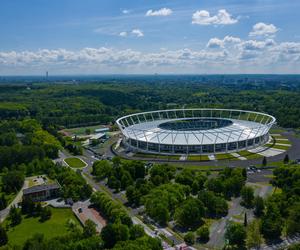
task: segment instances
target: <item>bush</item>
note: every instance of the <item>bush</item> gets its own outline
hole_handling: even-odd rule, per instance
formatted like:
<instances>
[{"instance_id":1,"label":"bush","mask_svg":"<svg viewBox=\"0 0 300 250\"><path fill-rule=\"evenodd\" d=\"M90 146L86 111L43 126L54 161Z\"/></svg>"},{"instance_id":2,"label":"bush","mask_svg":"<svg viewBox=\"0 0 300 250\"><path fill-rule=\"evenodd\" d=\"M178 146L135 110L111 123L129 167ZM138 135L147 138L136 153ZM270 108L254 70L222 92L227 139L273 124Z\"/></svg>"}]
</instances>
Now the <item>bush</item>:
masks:
<instances>
[{"instance_id":1,"label":"bush","mask_svg":"<svg viewBox=\"0 0 300 250\"><path fill-rule=\"evenodd\" d=\"M198 236L200 241L205 242L207 242L209 239L209 228L207 226L203 225L204 226L199 227L196 232L197 236Z\"/></svg>"},{"instance_id":2,"label":"bush","mask_svg":"<svg viewBox=\"0 0 300 250\"><path fill-rule=\"evenodd\" d=\"M184 241L189 245L193 245L195 242L195 236L193 232L188 232L184 237Z\"/></svg>"}]
</instances>

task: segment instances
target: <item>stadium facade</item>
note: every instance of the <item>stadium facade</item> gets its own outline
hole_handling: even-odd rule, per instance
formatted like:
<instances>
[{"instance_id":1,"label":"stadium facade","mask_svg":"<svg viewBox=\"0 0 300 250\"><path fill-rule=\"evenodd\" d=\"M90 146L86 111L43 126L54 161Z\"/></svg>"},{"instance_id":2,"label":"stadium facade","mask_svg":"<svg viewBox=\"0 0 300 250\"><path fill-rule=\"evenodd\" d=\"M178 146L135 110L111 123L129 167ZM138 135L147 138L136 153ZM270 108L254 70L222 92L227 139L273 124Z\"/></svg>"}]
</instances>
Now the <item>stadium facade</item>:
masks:
<instances>
[{"instance_id":1,"label":"stadium facade","mask_svg":"<svg viewBox=\"0 0 300 250\"><path fill-rule=\"evenodd\" d=\"M175 155L189 154L200 155L221 153L236 152L253 148L263 145L269 141L269 129L276 123L276 119L272 116L264 113L251 111L228 109L173 109L169 110L162 110L132 114L120 118L116 121L123 135L122 143L130 150L136 152Z\"/></svg>"}]
</instances>

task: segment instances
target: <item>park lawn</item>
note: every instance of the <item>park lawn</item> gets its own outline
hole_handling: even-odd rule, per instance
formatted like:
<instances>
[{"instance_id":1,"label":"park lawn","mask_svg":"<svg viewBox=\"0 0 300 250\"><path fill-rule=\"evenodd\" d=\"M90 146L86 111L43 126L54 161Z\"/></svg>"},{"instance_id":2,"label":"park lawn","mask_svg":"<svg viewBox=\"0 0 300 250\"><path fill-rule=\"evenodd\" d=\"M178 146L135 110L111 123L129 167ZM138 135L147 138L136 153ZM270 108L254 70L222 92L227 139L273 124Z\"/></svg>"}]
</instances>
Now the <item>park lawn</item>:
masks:
<instances>
[{"instance_id":1,"label":"park lawn","mask_svg":"<svg viewBox=\"0 0 300 250\"><path fill-rule=\"evenodd\" d=\"M44 237L49 239L58 236L64 235L68 233L66 223L70 218L74 221L79 225L81 225L73 213L71 209L67 208L51 208L52 214L51 218L44 222L39 222L39 217L32 217L26 218L26 216L23 216L22 223L14 227L9 227L7 234L8 234L9 243L12 245L21 245L29 238L38 233L44 234ZM8 222L6 220L6 225Z\"/></svg>"},{"instance_id":2,"label":"park lawn","mask_svg":"<svg viewBox=\"0 0 300 250\"><path fill-rule=\"evenodd\" d=\"M105 127L100 125L96 125L94 126L78 127L77 128L65 129L63 130L70 134L75 135L85 135L86 133L86 129L88 129L92 132L90 133L94 133L95 129L103 128Z\"/></svg>"},{"instance_id":3,"label":"park lawn","mask_svg":"<svg viewBox=\"0 0 300 250\"><path fill-rule=\"evenodd\" d=\"M289 141L277 139L275 144L280 143L280 144L284 144L291 145L291 142Z\"/></svg>"},{"instance_id":4,"label":"park lawn","mask_svg":"<svg viewBox=\"0 0 300 250\"><path fill-rule=\"evenodd\" d=\"M76 157L72 157L68 158L64 159L64 160L70 167L75 168L82 168L86 166L86 164L80 159Z\"/></svg>"},{"instance_id":5,"label":"park lawn","mask_svg":"<svg viewBox=\"0 0 300 250\"><path fill-rule=\"evenodd\" d=\"M179 160L179 156L177 155L163 155L153 154L141 153L137 153L133 156L144 158L150 158L159 159L174 160Z\"/></svg>"},{"instance_id":6,"label":"park lawn","mask_svg":"<svg viewBox=\"0 0 300 250\"><path fill-rule=\"evenodd\" d=\"M226 154L226 153L224 154L215 154L215 158L218 160L237 160L239 159L230 154Z\"/></svg>"},{"instance_id":7,"label":"park lawn","mask_svg":"<svg viewBox=\"0 0 300 250\"><path fill-rule=\"evenodd\" d=\"M271 147L277 149L287 150L291 147L290 146L286 146L278 145L275 144L275 145Z\"/></svg>"},{"instance_id":8,"label":"park lawn","mask_svg":"<svg viewBox=\"0 0 300 250\"><path fill-rule=\"evenodd\" d=\"M254 159L261 158L262 156L258 154L249 152L250 151L244 150L243 151L239 151L238 153L239 155L248 159Z\"/></svg>"},{"instance_id":9,"label":"park lawn","mask_svg":"<svg viewBox=\"0 0 300 250\"><path fill-rule=\"evenodd\" d=\"M187 160L190 161L209 161L209 159L207 155L188 155Z\"/></svg>"}]
</instances>

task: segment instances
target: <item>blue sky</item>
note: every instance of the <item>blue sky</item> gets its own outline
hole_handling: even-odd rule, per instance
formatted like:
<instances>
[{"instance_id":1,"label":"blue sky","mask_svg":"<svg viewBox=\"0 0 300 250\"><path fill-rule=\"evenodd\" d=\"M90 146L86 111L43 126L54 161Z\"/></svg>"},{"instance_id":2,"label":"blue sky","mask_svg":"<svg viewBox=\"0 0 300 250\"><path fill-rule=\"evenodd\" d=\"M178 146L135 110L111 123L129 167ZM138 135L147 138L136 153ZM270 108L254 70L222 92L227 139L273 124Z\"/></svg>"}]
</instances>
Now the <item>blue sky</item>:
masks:
<instances>
[{"instance_id":1,"label":"blue sky","mask_svg":"<svg viewBox=\"0 0 300 250\"><path fill-rule=\"evenodd\" d=\"M299 17L300 1L294 0L174 0L165 1L159 0L27 0L0 0L0 30L1 34L0 45L0 75L41 74L47 70L53 74L165 73L300 73L300 15Z\"/></svg>"}]
</instances>

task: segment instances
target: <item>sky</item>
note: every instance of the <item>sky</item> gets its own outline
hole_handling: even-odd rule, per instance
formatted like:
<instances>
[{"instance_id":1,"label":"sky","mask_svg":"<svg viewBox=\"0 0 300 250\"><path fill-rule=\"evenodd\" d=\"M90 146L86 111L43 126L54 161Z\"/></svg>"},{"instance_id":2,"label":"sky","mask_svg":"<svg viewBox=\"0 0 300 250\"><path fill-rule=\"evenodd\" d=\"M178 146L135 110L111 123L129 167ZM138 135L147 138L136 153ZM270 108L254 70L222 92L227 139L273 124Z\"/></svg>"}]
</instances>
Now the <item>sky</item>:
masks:
<instances>
[{"instance_id":1,"label":"sky","mask_svg":"<svg viewBox=\"0 0 300 250\"><path fill-rule=\"evenodd\" d=\"M294 0L104 0L0 0L0 75L43 75L48 70L50 75L127 74L213 74L254 73L296 74L300 73L300 0Z\"/></svg>"}]
</instances>

